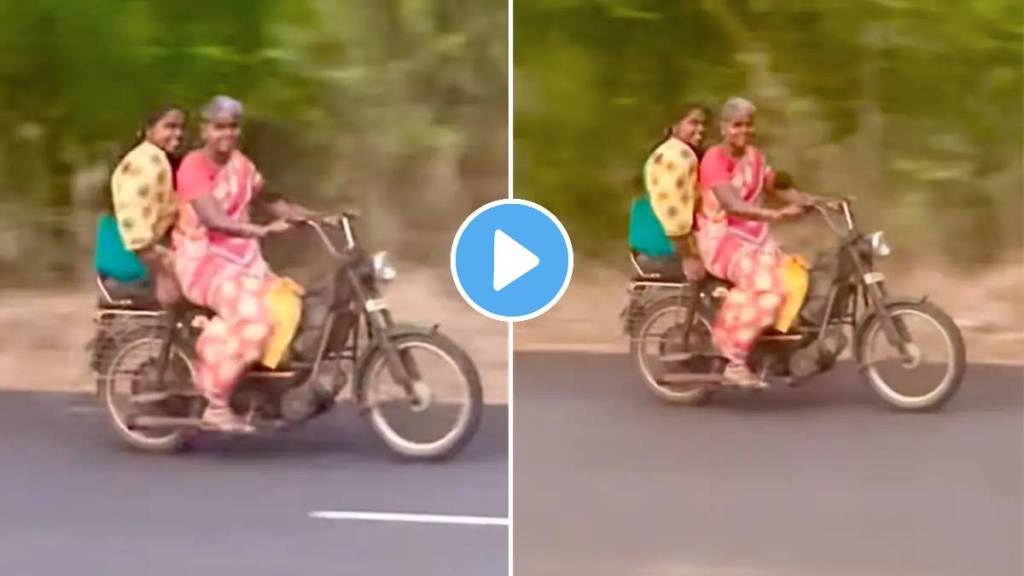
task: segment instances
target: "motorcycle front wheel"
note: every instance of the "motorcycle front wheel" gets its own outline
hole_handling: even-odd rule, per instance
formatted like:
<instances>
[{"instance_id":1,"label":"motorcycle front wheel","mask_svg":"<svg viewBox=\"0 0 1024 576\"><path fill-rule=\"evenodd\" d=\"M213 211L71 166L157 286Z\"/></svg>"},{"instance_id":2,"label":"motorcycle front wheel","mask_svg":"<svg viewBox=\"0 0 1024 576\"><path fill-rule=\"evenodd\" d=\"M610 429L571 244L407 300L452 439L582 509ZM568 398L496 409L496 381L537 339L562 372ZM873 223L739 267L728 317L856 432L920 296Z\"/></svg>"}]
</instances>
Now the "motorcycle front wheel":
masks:
<instances>
[{"instance_id":1,"label":"motorcycle front wheel","mask_svg":"<svg viewBox=\"0 0 1024 576\"><path fill-rule=\"evenodd\" d=\"M378 348L368 360L361 387L372 427L388 448L401 457L424 460L438 460L452 457L467 445L479 428L483 409L483 393L479 374L467 353L447 337L436 332L429 334L409 334L398 336L392 341L412 379L412 396L390 375L384 351Z\"/></svg>"},{"instance_id":2,"label":"motorcycle front wheel","mask_svg":"<svg viewBox=\"0 0 1024 576\"><path fill-rule=\"evenodd\" d=\"M857 356L863 368L862 372L868 383L880 398L894 408L905 411L920 411L937 410L946 404L958 391L966 369L966 352L961 333L951 318L937 306L928 302L890 305L887 309L901 333L902 346L889 342L882 327L883 319L876 314L863 329L863 336L858 343Z\"/></svg>"}]
</instances>

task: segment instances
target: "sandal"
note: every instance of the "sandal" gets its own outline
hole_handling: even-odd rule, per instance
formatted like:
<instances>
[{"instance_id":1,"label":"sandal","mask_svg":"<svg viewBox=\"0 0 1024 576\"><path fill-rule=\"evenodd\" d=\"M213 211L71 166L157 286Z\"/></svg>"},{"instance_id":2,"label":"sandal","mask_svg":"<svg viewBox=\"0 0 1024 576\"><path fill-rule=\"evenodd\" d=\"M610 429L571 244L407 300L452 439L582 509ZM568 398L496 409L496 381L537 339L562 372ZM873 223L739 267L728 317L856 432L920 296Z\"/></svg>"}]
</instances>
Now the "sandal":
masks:
<instances>
[{"instance_id":1,"label":"sandal","mask_svg":"<svg viewBox=\"0 0 1024 576\"><path fill-rule=\"evenodd\" d=\"M228 433L232 433L243 434L255 432L255 428L243 419L234 413L228 405L222 404L211 403L206 408L203 413L201 421L201 426L203 429Z\"/></svg>"},{"instance_id":2,"label":"sandal","mask_svg":"<svg viewBox=\"0 0 1024 576\"><path fill-rule=\"evenodd\" d=\"M723 384L746 389L763 389L768 388L768 384L760 377L753 373L745 363L732 361L728 364L723 373Z\"/></svg>"}]
</instances>

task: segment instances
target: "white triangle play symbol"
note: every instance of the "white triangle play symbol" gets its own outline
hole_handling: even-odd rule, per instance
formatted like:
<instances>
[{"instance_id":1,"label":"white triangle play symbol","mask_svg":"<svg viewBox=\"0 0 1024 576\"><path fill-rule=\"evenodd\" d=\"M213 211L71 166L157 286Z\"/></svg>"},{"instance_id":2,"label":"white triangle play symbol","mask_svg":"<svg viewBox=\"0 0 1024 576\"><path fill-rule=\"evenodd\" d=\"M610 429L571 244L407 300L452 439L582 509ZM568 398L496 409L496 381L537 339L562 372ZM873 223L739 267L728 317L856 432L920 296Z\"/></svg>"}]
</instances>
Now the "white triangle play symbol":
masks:
<instances>
[{"instance_id":1,"label":"white triangle play symbol","mask_svg":"<svg viewBox=\"0 0 1024 576\"><path fill-rule=\"evenodd\" d=\"M494 264L493 279L493 289L498 292L540 264L540 258L498 228L494 234L493 260Z\"/></svg>"}]
</instances>

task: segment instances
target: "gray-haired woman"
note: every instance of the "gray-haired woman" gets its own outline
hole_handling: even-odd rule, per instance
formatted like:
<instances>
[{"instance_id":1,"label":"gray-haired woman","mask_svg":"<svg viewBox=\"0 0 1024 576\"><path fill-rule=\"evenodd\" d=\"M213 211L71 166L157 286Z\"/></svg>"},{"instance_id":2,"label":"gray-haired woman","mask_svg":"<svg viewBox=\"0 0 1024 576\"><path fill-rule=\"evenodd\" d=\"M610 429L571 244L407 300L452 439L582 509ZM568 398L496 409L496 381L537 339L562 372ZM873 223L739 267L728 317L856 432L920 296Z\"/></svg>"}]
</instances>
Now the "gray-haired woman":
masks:
<instances>
[{"instance_id":1,"label":"gray-haired woman","mask_svg":"<svg viewBox=\"0 0 1024 576\"><path fill-rule=\"evenodd\" d=\"M217 314L204 330L197 342L197 385L207 398L208 406L203 416L204 423L211 427L229 431L248 431L248 425L230 409L228 401L237 382L248 365L261 357L274 327L266 296L278 278L271 272L262 255L258 240L268 234L289 229L286 219L309 215L305 209L281 199L269 201L266 207L278 220L268 225L259 225L250 221L249 206L262 197L263 179L250 159L238 149L243 108L238 101L226 96L217 96L202 111L202 147L188 154L182 161L177 173L177 190L180 206L179 218L174 232L175 270L185 297L194 304L212 309Z\"/></svg>"},{"instance_id":2,"label":"gray-haired woman","mask_svg":"<svg viewBox=\"0 0 1024 576\"><path fill-rule=\"evenodd\" d=\"M790 178L778 175L769 167L763 154L753 146L755 106L743 98L730 98L722 108L720 119L723 141L706 152L700 164L701 207L697 217L697 240L701 258L710 273L734 284L718 315L713 332L715 344L730 361L725 372L726 382L745 387L762 387L766 384L749 369L746 360L758 337L763 330L780 320L780 312L793 308L786 305L789 297L803 299L803 294L793 294L782 269L788 258L770 234L769 223L804 214L809 198L794 188ZM787 204L781 209L764 208L761 203L765 192L773 194Z\"/></svg>"}]
</instances>

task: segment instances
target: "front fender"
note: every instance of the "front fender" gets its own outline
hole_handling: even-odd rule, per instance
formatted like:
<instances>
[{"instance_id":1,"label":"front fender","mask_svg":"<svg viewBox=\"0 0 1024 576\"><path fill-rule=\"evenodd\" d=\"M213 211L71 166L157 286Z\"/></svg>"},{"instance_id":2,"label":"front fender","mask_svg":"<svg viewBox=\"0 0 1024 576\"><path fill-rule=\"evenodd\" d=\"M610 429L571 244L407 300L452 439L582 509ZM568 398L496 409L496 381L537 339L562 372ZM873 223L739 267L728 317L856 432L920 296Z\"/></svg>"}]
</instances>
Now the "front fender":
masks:
<instances>
[{"instance_id":1,"label":"front fender","mask_svg":"<svg viewBox=\"0 0 1024 576\"><path fill-rule=\"evenodd\" d=\"M866 330L872 323L878 312L870 308L856 328L854 336L854 349L858 363L862 363L863 359L863 340L866 335ZM889 308L899 305L911 305L922 304L928 301L928 296L917 297L901 296L887 296L882 303L885 308Z\"/></svg>"},{"instance_id":2,"label":"front fender","mask_svg":"<svg viewBox=\"0 0 1024 576\"><path fill-rule=\"evenodd\" d=\"M401 336L413 334L424 335L433 335L439 331L440 324L435 324L427 326L405 323L398 323L389 328L386 335L391 338L396 338Z\"/></svg>"},{"instance_id":3,"label":"front fender","mask_svg":"<svg viewBox=\"0 0 1024 576\"><path fill-rule=\"evenodd\" d=\"M364 400L364 385L367 371L375 357L381 353L380 336L371 342L357 360L353 374L354 398L361 405ZM430 326L426 326L404 323L392 325L382 337L391 340L395 340L408 335L415 335L432 336L438 333L440 325L436 324Z\"/></svg>"}]
</instances>

